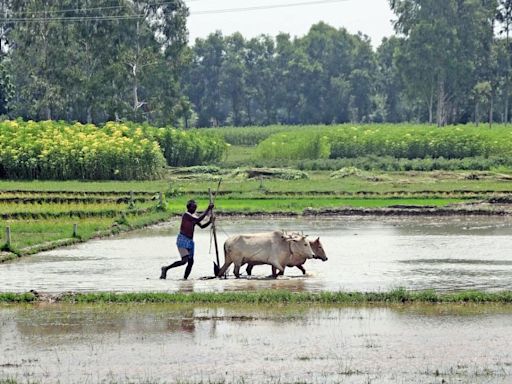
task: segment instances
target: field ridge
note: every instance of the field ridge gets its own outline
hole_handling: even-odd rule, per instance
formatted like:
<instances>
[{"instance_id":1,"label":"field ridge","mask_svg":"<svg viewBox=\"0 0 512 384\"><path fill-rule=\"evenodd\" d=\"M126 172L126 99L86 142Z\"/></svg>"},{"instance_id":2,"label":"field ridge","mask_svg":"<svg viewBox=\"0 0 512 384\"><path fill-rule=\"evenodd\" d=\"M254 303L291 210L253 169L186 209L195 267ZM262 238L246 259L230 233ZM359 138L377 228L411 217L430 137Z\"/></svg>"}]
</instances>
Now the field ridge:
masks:
<instances>
[{"instance_id":1,"label":"field ridge","mask_svg":"<svg viewBox=\"0 0 512 384\"><path fill-rule=\"evenodd\" d=\"M122 293L106 292L84 293L70 292L59 294L50 294L33 291L22 293L0 293L0 303L41 303L100 304L159 303L182 304L226 304L237 303L270 304L342 304L347 305L356 304L403 304L426 303L436 304L455 303L464 304L468 303L477 304L512 304L512 291L485 292L472 290L457 292L437 292L433 290L417 291L410 291L403 288L398 288L390 291L366 292L348 292L343 291L331 292L294 292L279 290L224 292L163 293L159 292L147 293Z\"/></svg>"}]
</instances>

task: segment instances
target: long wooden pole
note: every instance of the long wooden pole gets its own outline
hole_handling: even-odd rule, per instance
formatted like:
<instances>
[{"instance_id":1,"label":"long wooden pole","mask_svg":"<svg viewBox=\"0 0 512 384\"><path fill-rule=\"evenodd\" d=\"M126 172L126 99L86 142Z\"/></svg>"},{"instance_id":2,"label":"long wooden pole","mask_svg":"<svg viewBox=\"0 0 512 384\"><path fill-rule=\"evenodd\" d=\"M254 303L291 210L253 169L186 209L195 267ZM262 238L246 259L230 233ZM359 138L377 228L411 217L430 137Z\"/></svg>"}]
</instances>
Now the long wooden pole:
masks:
<instances>
[{"instance_id":1,"label":"long wooden pole","mask_svg":"<svg viewBox=\"0 0 512 384\"><path fill-rule=\"evenodd\" d=\"M220 268L220 264L218 246L215 221L215 216L212 209L212 211L211 215L212 215L211 221L212 219L212 231L214 242L216 257L216 264L214 264L214 273L216 276ZM212 195L211 189L209 189L209 200L211 205L214 201ZM219 181L219 185L220 187L220 183Z\"/></svg>"}]
</instances>

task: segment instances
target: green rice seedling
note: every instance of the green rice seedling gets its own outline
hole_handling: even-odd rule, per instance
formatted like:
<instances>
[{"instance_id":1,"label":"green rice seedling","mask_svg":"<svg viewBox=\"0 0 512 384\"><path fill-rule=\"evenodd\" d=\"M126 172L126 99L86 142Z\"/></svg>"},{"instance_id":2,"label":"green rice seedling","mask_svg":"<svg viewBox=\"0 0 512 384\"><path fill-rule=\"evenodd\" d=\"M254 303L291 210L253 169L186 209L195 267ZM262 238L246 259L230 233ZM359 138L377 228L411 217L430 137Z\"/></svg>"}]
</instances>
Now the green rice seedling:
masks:
<instances>
[{"instance_id":1,"label":"green rice seedling","mask_svg":"<svg viewBox=\"0 0 512 384\"><path fill-rule=\"evenodd\" d=\"M182 293L114 293L110 292L88 293L67 293L59 296L59 301L71 303L148 303L211 304L217 303L222 304L236 303L265 305L270 304L324 304L331 305L340 304L344 305L375 304L382 304L386 305L420 303L467 303L484 304L489 303L508 304L512 303L512 292L507 291L494 293L470 291L457 293L437 293L433 291L416 292L407 290L402 287L388 292L321 292L317 293L307 292L295 292L275 290L268 291L234 292L224 292L218 293L204 292Z\"/></svg>"}]
</instances>

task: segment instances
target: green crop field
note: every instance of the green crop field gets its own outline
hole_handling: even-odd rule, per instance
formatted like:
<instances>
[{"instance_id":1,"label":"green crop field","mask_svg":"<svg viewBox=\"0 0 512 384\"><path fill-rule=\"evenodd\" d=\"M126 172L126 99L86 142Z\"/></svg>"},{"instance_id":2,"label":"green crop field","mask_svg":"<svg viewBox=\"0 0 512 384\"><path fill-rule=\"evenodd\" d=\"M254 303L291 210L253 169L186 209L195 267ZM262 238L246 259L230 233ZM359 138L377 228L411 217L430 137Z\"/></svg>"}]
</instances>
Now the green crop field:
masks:
<instances>
[{"instance_id":1,"label":"green crop field","mask_svg":"<svg viewBox=\"0 0 512 384\"><path fill-rule=\"evenodd\" d=\"M165 164L172 166L185 166L220 160L226 148L224 141L213 133L187 132L171 128L156 128L145 125L109 123L100 128L90 124L86 125L51 121L36 122L16 121L0 121L0 179L48 179L61 180L76 179L99 180L107 179L122 180L138 180L159 178Z\"/></svg>"},{"instance_id":2,"label":"green crop field","mask_svg":"<svg viewBox=\"0 0 512 384\"><path fill-rule=\"evenodd\" d=\"M257 155L262 158L282 159L354 158L371 155L410 159L433 158L458 159L479 156L483 157L496 156L508 157L512 155L512 131L504 126L495 127L491 129L473 126L459 126L438 128L424 125L379 125L359 126L341 125L343 126L321 127L307 130L285 131L274 134L258 144Z\"/></svg>"},{"instance_id":3,"label":"green crop field","mask_svg":"<svg viewBox=\"0 0 512 384\"><path fill-rule=\"evenodd\" d=\"M183 212L187 199L196 198L201 209L207 206L209 189L216 191L218 180L223 179L216 202L217 212L228 214L302 214L306 209L341 208L382 208L392 206L426 206L441 207L454 203L475 201L495 196L505 197L512 193L512 181L508 174L493 172L357 172L349 169L345 173L325 171L304 172L273 169L271 177L249 178L251 169L232 170L213 167L178 168L167 175L166 179L142 182L105 181L101 182L67 181L0 181L0 214L3 219L0 225L3 249L13 251L19 255L28 254L52 245L48 242L61 241L68 242L83 241L95 236L136 228L168 219ZM5 230L8 225L11 230L11 245L5 244ZM73 224L78 224L77 238L73 238ZM165 204L161 205L159 199L160 191L165 198Z\"/></svg>"},{"instance_id":4,"label":"green crop field","mask_svg":"<svg viewBox=\"0 0 512 384\"><path fill-rule=\"evenodd\" d=\"M209 189L215 190L220 179L222 183L216 202L217 212L228 214L300 214L310 209L316 210L335 208L376 209L393 206L422 206L443 207L450 204L482 200L497 196L507 198L512 192L511 160L512 134L504 125L492 129L472 126L439 128L423 125L363 125L227 128L185 131L168 128L160 129L145 125L108 123L104 127L56 122L32 122L8 121L0 124L2 139L0 146L0 176L5 178L13 172L21 179L34 177L64 179L74 175L80 180L0 180L1 248L19 255L29 254L46 247L86 240L92 237L140 227L167 219L182 212L188 199L197 198L201 209L207 205ZM84 172L94 178L126 178L131 180L83 181ZM160 168L165 161L168 165L207 164L202 166ZM125 174L116 173L117 163L130 169ZM5 236L6 226L11 229L11 242L7 245ZM73 224L78 224L78 235L73 235ZM160 192L166 201L160 202Z\"/></svg>"},{"instance_id":5,"label":"green crop field","mask_svg":"<svg viewBox=\"0 0 512 384\"><path fill-rule=\"evenodd\" d=\"M20 256L57 246L86 240L96 236L106 235L158 222L169 218L166 201L160 202L159 196L152 193L111 192L106 193L99 191L90 193L83 191L78 193L72 189L66 191L64 186L60 185L58 191L46 191L42 189L33 188L24 191L17 188L0 190L0 216L2 220L0 224L0 231L5 237L0 244L1 250L12 253L1 257L0 260L13 258L13 254ZM7 238L7 227L10 233L10 242ZM114 182L109 187L115 188Z\"/></svg>"}]
</instances>

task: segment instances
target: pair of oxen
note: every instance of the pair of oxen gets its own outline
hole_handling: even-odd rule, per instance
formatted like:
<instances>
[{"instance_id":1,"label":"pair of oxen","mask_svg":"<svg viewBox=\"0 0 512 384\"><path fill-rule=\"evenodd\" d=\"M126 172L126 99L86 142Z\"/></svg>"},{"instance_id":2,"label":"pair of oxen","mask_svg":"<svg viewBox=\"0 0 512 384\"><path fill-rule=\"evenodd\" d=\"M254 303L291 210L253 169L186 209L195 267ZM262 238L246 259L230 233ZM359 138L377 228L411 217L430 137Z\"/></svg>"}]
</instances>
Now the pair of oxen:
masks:
<instances>
[{"instance_id":1,"label":"pair of oxen","mask_svg":"<svg viewBox=\"0 0 512 384\"><path fill-rule=\"evenodd\" d=\"M241 266L247 264L247 274L251 276L252 268L256 265L270 265L272 268L272 277L283 275L286 267L297 267L305 274L306 272L303 265L308 259L319 259L323 261L327 260L325 252L319 238L313 241L308 240L307 236L297 233L288 234L281 231L272 231L274 232L232 236L227 239L224 244L225 263L220 269L217 276L224 276L231 264L234 264L234 275L239 279Z\"/></svg>"}]
</instances>

